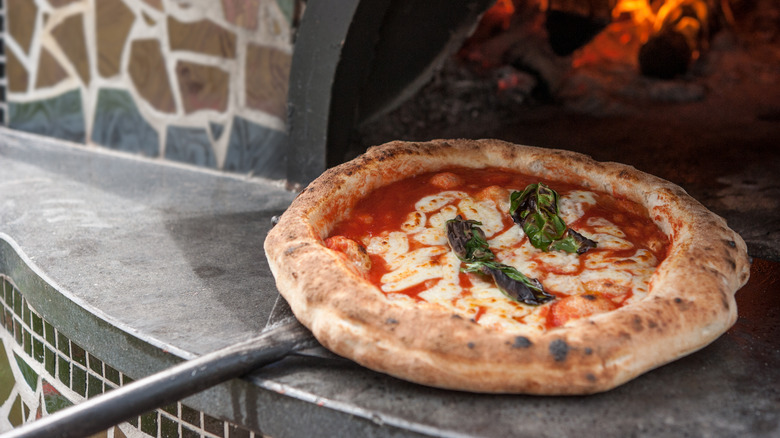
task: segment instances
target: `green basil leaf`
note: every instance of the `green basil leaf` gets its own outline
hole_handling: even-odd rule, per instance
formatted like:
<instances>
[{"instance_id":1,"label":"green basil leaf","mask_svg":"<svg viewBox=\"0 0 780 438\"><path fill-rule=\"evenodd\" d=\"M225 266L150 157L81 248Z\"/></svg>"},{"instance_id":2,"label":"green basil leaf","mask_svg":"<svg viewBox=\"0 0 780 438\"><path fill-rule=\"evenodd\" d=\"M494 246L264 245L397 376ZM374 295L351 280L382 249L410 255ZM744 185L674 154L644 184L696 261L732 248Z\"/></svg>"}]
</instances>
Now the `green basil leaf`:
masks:
<instances>
[{"instance_id":1,"label":"green basil leaf","mask_svg":"<svg viewBox=\"0 0 780 438\"><path fill-rule=\"evenodd\" d=\"M542 304L553 299L553 296L544 291L541 283L536 279L529 278L513 267L495 262L493 252L489 249L489 245L482 230L478 226L482 223L471 220L465 220L459 215L454 219L447 221L447 234L450 247L465 265L462 269L464 272L485 274L492 277L497 287L510 299L532 305Z\"/></svg>"},{"instance_id":2,"label":"green basil leaf","mask_svg":"<svg viewBox=\"0 0 780 438\"><path fill-rule=\"evenodd\" d=\"M581 254L596 246L595 242L570 229L560 215L558 203L558 193L541 182L529 185L521 192L514 191L510 196L510 214L514 222L520 225L534 247L544 251L557 250Z\"/></svg>"},{"instance_id":3,"label":"green basil leaf","mask_svg":"<svg viewBox=\"0 0 780 438\"><path fill-rule=\"evenodd\" d=\"M490 248L483 231L478 226L482 223L472 220L464 220L459 214L456 218L446 221L448 240L452 249L461 260L467 260L471 261L480 260L491 260L495 257Z\"/></svg>"}]
</instances>

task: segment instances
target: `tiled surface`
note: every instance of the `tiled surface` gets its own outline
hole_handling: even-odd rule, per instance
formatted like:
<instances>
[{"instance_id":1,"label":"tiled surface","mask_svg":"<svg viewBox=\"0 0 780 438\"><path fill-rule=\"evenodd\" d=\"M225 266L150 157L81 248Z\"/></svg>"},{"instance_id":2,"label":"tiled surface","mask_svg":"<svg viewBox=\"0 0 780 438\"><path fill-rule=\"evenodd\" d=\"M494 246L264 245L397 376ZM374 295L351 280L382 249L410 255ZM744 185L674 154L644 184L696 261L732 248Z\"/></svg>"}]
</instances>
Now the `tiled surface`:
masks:
<instances>
[{"instance_id":1,"label":"tiled surface","mask_svg":"<svg viewBox=\"0 0 780 438\"><path fill-rule=\"evenodd\" d=\"M8 102L9 119L16 120L15 128L23 131L32 132L70 141L83 142L85 138L85 122L82 107L81 90L74 89L54 97L30 102Z\"/></svg>"},{"instance_id":2,"label":"tiled surface","mask_svg":"<svg viewBox=\"0 0 780 438\"><path fill-rule=\"evenodd\" d=\"M118 387L130 383L132 379L80 347L77 340L67 338L27 303L24 295L7 276L0 273L0 391L0 433L68 407L85 399L94 397ZM175 403L116 426L101 435L107 437L159 437L166 438L209 437L232 438L261 436L249 430L218 419L180 403Z\"/></svg>"},{"instance_id":3,"label":"tiled surface","mask_svg":"<svg viewBox=\"0 0 780 438\"><path fill-rule=\"evenodd\" d=\"M15 106L7 123L12 128L149 156L279 179L284 178L285 148L286 99L291 58L293 26L302 13L304 0L99 0L7 0L8 17L6 53L8 82L7 100ZM232 135L191 136L191 132L213 132L213 125L232 130ZM190 158L183 159L182 150L203 152L203 157L185 154ZM167 138L182 132L182 139ZM195 137L196 143L183 145Z\"/></svg>"},{"instance_id":4,"label":"tiled surface","mask_svg":"<svg viewBox=\"0 0 780 438\"><path fill-rule=\"evenodd\" d=\"M137 107L135 102L130 93L122 89L111 89L105 88L100 90L97 101L95 119L91 136L93 142L109 148L132 152L152 157L159 156L159 134L143 117Z\"/></svg>"}]
</instances>

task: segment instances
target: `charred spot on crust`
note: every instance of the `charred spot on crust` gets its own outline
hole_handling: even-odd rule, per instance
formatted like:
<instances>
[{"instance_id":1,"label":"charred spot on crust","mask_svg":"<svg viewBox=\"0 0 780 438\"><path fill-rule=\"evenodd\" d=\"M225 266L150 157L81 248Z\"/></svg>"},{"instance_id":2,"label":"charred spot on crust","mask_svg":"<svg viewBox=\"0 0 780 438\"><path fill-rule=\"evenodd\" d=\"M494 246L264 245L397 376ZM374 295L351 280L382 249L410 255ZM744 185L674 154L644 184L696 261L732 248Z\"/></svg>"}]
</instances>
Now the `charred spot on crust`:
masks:
<instances>
[{"instance_id":1,"label":"charred spot on crust","mask_svg":"<svg viewBox=\"0 0 780 438\"><path fill-rule=\"evenodd\" d=\"M568 344L564 340L560 339L556 339L549 344L549 349L550 353L553 357L556 362L562 362L566 360L568 354L569 348Z\"/></svg>"},{"instance_id":2,"label":"charred spot on crust","mask_svg":"<svg viewBox=\"0 0 780 438\"><path fill-rule=\"evenodd\" d=\"M595 375L591 373L587 373L586 375L586 379L591 382L595 382L597 379Z\"/></svg>"},{"instance_id":3,"label":"charred spot on crust","mask_svg":"<svg viewBox=\"0 0 780 438\"><path fill-rule=\"evenodd\" d=\"M388 318L386 321L387 324L398 324L399 322L399 321L393 318Z\"/></svg>"},{"instance_id":4,"label":"charred spot on crust","mask_svg":"<svg viewBox=\"0 0 780 438\"><path fill-rule=\"evenodd\" d=\"M308 246L308 243L302 243L289 247L284 250L284 254L285 256L289 256L291 255L299 249L303 247Z\"/></svg>"},{"instance_id":5,"label":"charred spot on crust","mask_svg":"<svg viewBox=\"0 0 780 438\"><path fill-rule=\"evenodd\" d=\"M724 309L727 310L730 308L728 297L728 295L725 291L721 289L720 291L722 304L723 304Z\"/></svg>"},{"instance_id":6,"label":"charred spot on crust","mask_svg":"<svg viewBox=\"0 0 780 438\"><path fill-rule=\"evenodd\" d=\"M725 241L728 246L732 248L736 248L736 242L733 240L728 240L726 241Z\"/></svg>"},{"instance_id":7,"label":"charred spot on crust","mask_svg":"<svg viewBox=\"0 0 780 438\"><path fill-rule=\"evenodd\" d=\"M457 314L453 314L451 317L454 319L463 319L462 316L461 316Z\"/></svg>"},{"instance_id":8,"label":"charred spot on crust","mask_svg":"<svg viewBox=\"0 0 780 438\"><path fill-rule=\"evenodd\" d=\"M643 330L643 322L641 317L637 315L633 318L632 324L633 328L636 332L639 332Z\"/></svg>"},{"instance_id":9,"label":"charred spot on crust","mask_svg":"<svg viewBox=\"0 0 780 438\"><path fill-rule=\"evenodd\" d=\"M689 309L691 306L691 302L687 301L684 300L678 297L674 299L674 301L678 306L681 311L685 311Z\"/></svg>"},{"instance_id":10,"label":"charred spot on crust","mask_svg":"<svg viewBox=\"0 0 780 438\"><path fill-rule=\"evenodd\" d=\"M475 347L475 343L473 342L469 342L467 345L468 348L470 349L474 349Z\"/></svg>"},{"instance_id":11,"label":"charred spot on crust","mask_svg":"<svg viewBox=\"0 0 780 438\"><path fill-rule=\"evenodd\" d=\"M532 344L532 343L527 337L523 336L516 336L512 345L512 348L524 348L522 349L529 348Z\"/></svg>"},{"instance_id":12,"label":"charred spot on crust","mask_svg":"<svg viewBox=\"0 0 780 438\"><path fill-rule=\"evenodd\" d=\"M636 176L626 170L621 170L619 174L618 173L618 178L628 181L635 181L637 180Z\"/></svg>"},{"instance_id":13,"label":"charred spot on crust","mask_svg":"<svg viewBox=\"0 0 780 438\"><path fill-rule=\"evenodd\" d=\"M590 347L585 347L584 350L584 354L587 355L591 355L593 353L593 349Z\"/></svg>"},{"instance_id":14,"label":"charred spot on crust","mask_svg":"<svg viewBox=\"0 0 780 438\"><path fill-rule=\"evenodd\" d=\"M597 299L595 295L589 294L585 294L581 296L584 298L590 301L593 301Z\"/></svg>"}]
</instances>

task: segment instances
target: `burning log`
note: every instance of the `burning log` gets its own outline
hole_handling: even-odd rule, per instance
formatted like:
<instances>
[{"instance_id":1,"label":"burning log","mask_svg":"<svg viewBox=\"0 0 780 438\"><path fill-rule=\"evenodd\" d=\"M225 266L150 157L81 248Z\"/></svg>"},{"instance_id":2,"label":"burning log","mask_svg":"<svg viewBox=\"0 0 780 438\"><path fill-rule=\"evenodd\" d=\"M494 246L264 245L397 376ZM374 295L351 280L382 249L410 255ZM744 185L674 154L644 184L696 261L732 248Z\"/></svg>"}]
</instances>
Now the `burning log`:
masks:
<instances>
[{"instance_id":1,"label":"burning log","mask_svg":"<svg viewBox=\"0 0 780 438\"><path fill-rule=\"evenodd\" d=\"M554 52L560 56L566 56L588 43L611 22L611 11L615 4L614 0L550 0L546 12L545 27L547 31L549 43Z\"/></svg>"},{"instance_id":2,"label":"burning log","mask_svg":"<svg viewBox=\"0 0 780 438\"><path fill-rule=\"evenodd\" d=\"M646 76L668 79L686 73L692 62L699 58L703 50L707 48L710 36L712 16L712 8L706 0L667 0L658 11L653 33L645 44L641 47L638 57L641 72Z\"/></svg>"}]
</instances>

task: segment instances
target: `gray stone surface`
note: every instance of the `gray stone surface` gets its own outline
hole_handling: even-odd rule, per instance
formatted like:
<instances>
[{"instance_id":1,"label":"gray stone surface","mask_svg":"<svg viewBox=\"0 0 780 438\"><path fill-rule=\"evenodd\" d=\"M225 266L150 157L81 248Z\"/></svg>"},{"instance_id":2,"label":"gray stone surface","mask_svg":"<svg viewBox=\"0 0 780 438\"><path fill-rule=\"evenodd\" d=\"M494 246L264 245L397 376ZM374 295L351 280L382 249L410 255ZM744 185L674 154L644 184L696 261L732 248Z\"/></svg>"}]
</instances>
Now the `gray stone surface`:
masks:
<instances>
[{"instance_id":1,"label":"gray stone surface","mask_svg":"<svg viewBox=\"0 0 780 438\"><path fill-rule=\"evenodd\" d=\"M47 283L35 289L32 278L20 290L41 289L29 302L41 306L48 321L67 326L66 333L96 349L114 354L104 361L136 378L168 366L181 358L190 358L250 337L262 330L277 294L261 248L272 216L280 213L294 197L277 183L228 175L75 146L12 131L0 130L0 238L9 239L23 259L6 261L0 246L0 265L29 264ZM741 317L733 329L705 349L649 373L610 392L586 397L542 397L474 394L426 388L366 370L347 360L292 357L187 400L193 406L272 436L579 436L584 437L665 436L778 436L780 428L780 264L757 259L750 285L737 294Z\"/></svg>"},{"instance_id":2,"label":"gray stone surface","mask_svg":"<svg viewBox=\"0 0 780 438\"><path fill-rule=\"evenodd\" d=\"M55 144L39 137L3 135L0 151L2 174L0 178L0 231L12 237L37 266L78 300L106 315L107 321L130 328L157 341L165 348L181 351L184 356L202 353L251 336L263 327L273 300L273 282L261 249L272 216L281 213L294 196L270 182L165 165L69 145Z\"/></svg>"}]
</instances>

